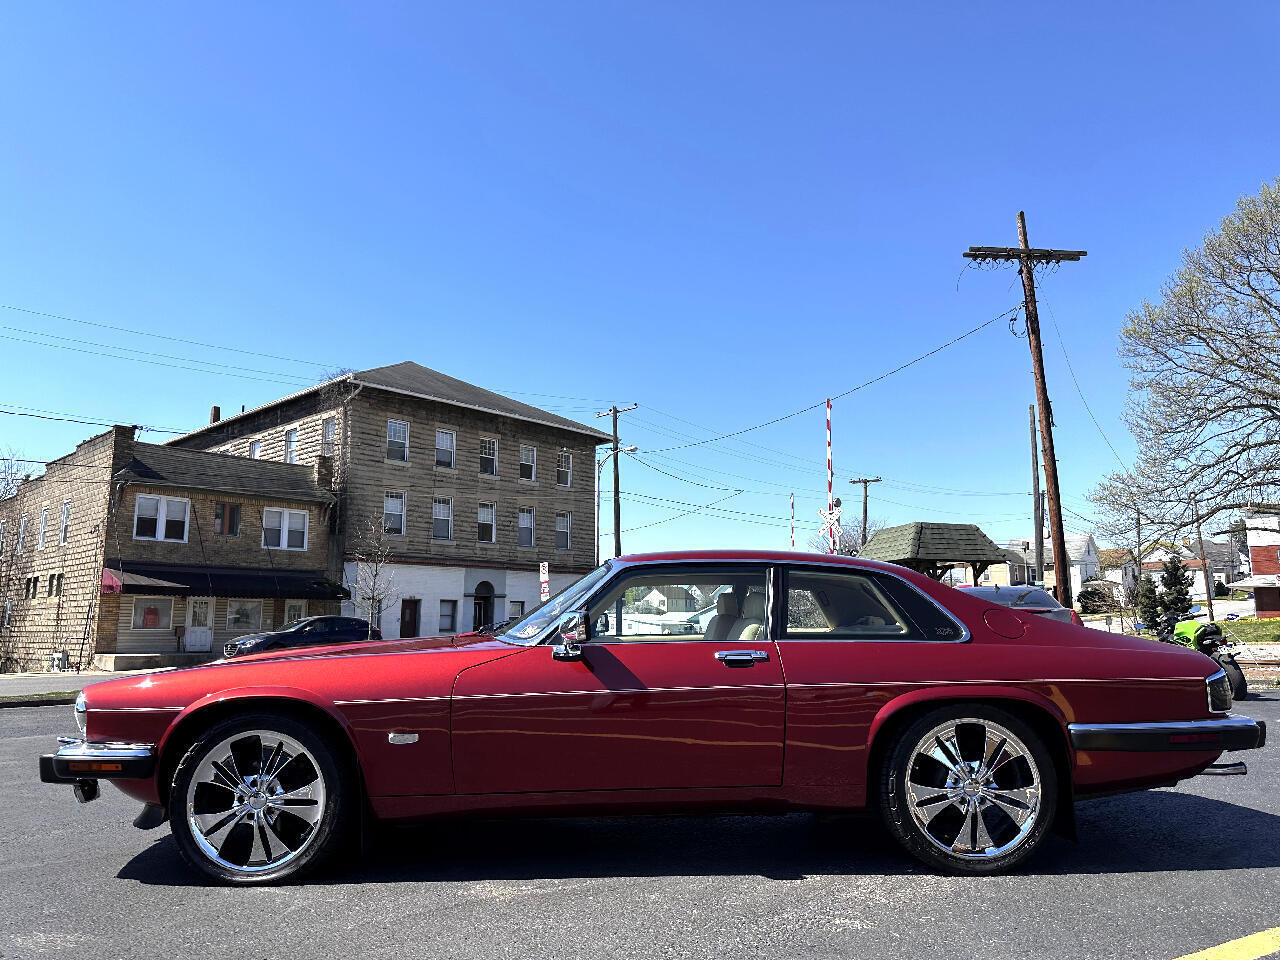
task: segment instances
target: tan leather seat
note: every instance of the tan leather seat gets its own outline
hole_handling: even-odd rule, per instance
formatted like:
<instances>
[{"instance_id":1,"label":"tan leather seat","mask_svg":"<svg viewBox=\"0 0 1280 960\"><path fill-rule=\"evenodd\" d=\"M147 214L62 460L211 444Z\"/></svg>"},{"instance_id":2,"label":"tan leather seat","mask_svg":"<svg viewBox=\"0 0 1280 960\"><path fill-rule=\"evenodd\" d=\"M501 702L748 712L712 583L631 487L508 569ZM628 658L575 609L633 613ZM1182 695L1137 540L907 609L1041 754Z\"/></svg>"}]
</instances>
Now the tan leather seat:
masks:
<instances>
[{"instance_id":1,"label":"tan leather seat","mask_svg":"<svg viewBox=\"0 0 1280 960\"><path fill-rule=\"evenodd\" d=\"M741 617L732 625L725 642L738 642L749 643L758 642L764 638L765 594L759 591L748 592L743 600Z\"/></svg>"},{"instance_id":2,"label":"tan leather seat","mask_svg":"<svg viewBox=\"0 0 1280 960\"><path fill-rule=\"evenodd\" d=\"M738 597L733 591L727 591L717 596L717 612L708 623L704 639L715 642L723 642L738 619Z\"/></svg>"}]
</instances>

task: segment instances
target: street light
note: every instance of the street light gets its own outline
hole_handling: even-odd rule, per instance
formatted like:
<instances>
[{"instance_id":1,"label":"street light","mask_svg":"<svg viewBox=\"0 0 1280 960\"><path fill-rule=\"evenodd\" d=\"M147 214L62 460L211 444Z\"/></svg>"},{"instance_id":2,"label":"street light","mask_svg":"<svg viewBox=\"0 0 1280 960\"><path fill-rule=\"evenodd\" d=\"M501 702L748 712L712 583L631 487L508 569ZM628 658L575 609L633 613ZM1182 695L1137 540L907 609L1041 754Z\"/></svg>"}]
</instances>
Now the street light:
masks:
<instances>
[{"instance_id":1,"label":"street light","mask_svg":"<svg viewBox=\"0 0 1280 960\"><path fill-rule=\"evenodd\" d=\"M597 530L595 560L597 566L599 565L600 555L599 543L600 539L599 523L601 474L604 466L610 459L618 453L633 453L638 452L638 446L623 447L616 450L610 450L603 458L596 461L597 467L597 497L596 512ZM615 489L614 494L615 498L620 495Z\"/></svg>"}]
</instances>

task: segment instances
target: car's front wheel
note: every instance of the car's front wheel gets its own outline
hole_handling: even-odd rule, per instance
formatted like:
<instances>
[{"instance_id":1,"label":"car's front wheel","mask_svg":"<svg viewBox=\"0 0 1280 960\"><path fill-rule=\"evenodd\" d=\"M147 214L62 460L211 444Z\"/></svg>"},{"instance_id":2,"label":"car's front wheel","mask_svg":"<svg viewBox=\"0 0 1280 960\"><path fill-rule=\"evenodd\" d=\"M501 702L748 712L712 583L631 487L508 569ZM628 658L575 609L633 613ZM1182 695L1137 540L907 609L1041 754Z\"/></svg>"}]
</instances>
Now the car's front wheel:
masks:
<instances>
[{"instance_id":1,"label":"car's front wheel","mask_svg":"<svg viewBox=\"0 0 1280 960\"><path fill-rule=\"evenodd\" d=\"M953 873L988 874L1007 870L1031 854L1051 827L1056 810L1058 783L1053 758L1039 735L1028 725L1005 710L983 705L954 705L931 710L902 731L890 749L880 772L880 806L888 828L908 851L927 864Z\"/></svg>"},{"instance_id":2,"label":"car's front wheel","mask_svg":"<svg viewBox=\"0 0 1280 960\"><path fill-rule=\"evenodd\" d=\"M234 718L212 726L190 747L176 769L170 792L171 826L182 854L192 865L222 882L247 885L275 882L314 868L340 844L350 807L351 790L339 754L327 738L292 718L267 713Z\"/></svg>"}]
</instances>

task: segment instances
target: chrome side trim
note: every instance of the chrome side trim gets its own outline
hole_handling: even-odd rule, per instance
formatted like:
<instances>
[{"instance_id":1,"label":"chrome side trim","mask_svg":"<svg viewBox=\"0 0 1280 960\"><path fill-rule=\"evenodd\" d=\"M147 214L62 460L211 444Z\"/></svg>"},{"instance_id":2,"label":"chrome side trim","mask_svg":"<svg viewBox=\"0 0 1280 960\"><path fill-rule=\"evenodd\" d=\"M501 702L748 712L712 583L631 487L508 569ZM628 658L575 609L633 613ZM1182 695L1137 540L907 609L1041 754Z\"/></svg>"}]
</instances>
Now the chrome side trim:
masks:
<instances>
[{"instance_id":1,"label":"chrome side trim","mask_svg":"<svg viewBox=\"0 0 1280 960\"><path fill-rule=\"evenodd\" d=\"M179 712L186 708L178 706L146 707L121 707L113 708L88 706L87 713L135 713L158 712Z\"/></svg>"},{"instance_id":2,"label":"chrome side trim","mask_svg":"<svg viewBox=\"0 0 1280 960\"><path fill-rule=\"evenodd\" d=\"M393 745L401 745L418 743L419 737L419 733L401 732L389 732L387 736L388 742Z\"/></svg>"},{"instance_id":3,"label":"chrome side trim","mask_svg":"<svg viewBox=\"0 0 1280 960\"><path fill-rule=\"evenodd\" d=\"M1217 752L1260 748L1265 743L1266 725L1247 717L1233 715L1219 718L1185 721L1121 723L1068 723L1068 731L1071 744L1077 750L1148 752L1180 751Z\"/></svg>"}]
</instances>

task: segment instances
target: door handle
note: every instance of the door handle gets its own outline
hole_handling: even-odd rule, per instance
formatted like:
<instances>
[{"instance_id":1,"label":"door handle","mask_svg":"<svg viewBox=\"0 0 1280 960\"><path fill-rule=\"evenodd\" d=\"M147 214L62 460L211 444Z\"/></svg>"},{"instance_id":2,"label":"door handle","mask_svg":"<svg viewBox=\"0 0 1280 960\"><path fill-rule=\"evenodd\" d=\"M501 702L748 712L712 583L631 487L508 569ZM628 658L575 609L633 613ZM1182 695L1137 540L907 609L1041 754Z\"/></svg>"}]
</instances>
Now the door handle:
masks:
<instances>
[{"instance_id":1,"label":"door handle","mask_svg":"<svg viewBox=\"0 0 1280 960\"><path fill-rule=\"evenodd\" d=\"M768 660L768 652L757 650L727 650L715 652L715 658L726 666L738 668L751 667L757 662L763 662Z\"/></svg>"}]
</instances>

